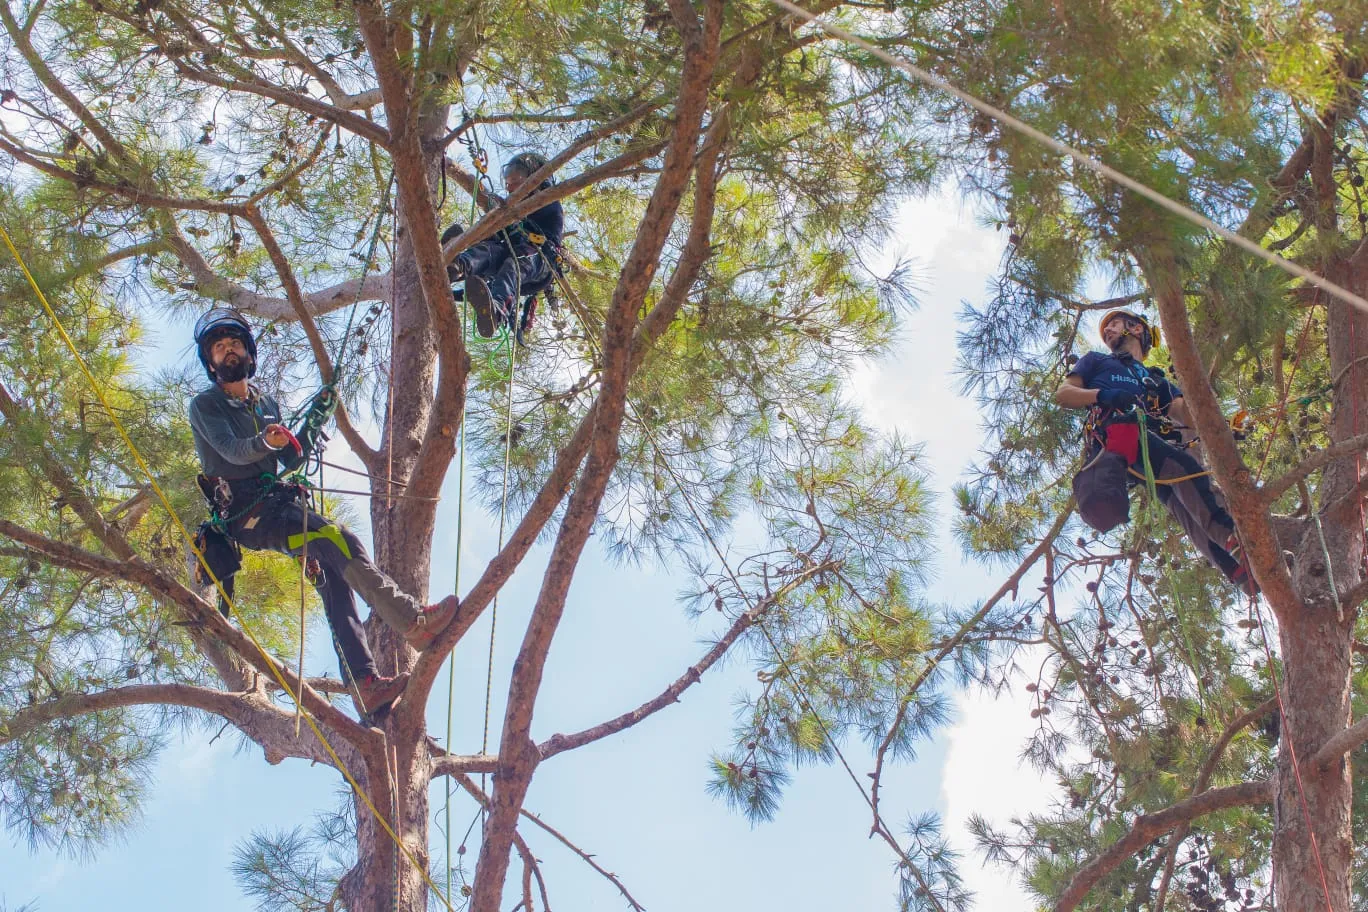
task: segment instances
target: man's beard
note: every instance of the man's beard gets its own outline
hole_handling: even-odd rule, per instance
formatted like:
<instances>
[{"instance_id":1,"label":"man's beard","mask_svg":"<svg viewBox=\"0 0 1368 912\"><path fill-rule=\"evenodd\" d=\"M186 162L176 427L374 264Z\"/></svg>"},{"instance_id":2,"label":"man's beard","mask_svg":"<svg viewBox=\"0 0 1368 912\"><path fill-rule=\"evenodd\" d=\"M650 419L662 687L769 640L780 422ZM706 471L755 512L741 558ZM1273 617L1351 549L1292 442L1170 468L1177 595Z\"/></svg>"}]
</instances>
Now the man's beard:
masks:
<instances>
[{"instance_id":1,"label":"man's beard","mask_svg":"<svg viewBox=\"0 0 1368 912\"><path fill-rule=\"evenodd\" d=\"M221 364L215 367L215 376L220 383L234 383L243 380L247 377L251 363L250 357L242 358L231 356Z\"/></svg>"}]
</instances>

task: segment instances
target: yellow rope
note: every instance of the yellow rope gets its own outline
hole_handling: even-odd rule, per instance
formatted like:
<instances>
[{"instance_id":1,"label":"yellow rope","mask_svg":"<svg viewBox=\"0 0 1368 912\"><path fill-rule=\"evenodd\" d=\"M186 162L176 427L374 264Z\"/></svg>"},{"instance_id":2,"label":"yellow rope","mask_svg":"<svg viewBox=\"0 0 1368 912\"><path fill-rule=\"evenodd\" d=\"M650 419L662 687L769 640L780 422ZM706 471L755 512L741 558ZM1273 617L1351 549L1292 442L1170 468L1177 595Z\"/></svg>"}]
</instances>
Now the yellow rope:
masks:
<instances>
[{"instance_id":1,"label":"yellow rope","mask_svg":"<svg viewBox=\"0 0 1368 912\"><path fill-rule=\"evenodd\" d=\"M1204 471L1171 478L1152 478L1153 483L1159 485L1172 485L1202 477L1208 476L1212 474L1211 470ZM1142 480L1149 480L1145 474L1138 471L1128 466L1128 472L1132 475Z\"/></svg>"},{"instance_id":2,"label":"yellow rope","mask_svg":"<svg viewBox=\"0 0 1368 912\"><path fill-rule=\"evenodd\" d=\"M304 669L306 645L306 589L308 557L308 526L309 510L305 509L301 511L303 515L302 546L301 544L299 589L300 594L299 611L299 652L298 673L300 682L304 680ZM295 738L300 737L302 712L302 701L296 701L295 728Z\"/></svg>"},{"instance_id":3,"label":"yellow rope","mask_svg":"<svg viewBox=\"0 0 1368 912\"><path fill-rule=\"evenodd\" d=\"M353 776L323 733L311 714L303 711L302 701L280 671L277 663L266 651L248 623L234 607L232 601L177 513L105 395L103 389L28 268L4 225L0 223L0 235L77 364L89 382L98 400L163 506L231 612L237 616L240 626L266 663L277 683L296 704L303 717L338 769L366 807L433 891L442 897L448 912L455 912L431 878L427 870L403 844L394 830Z\"/></svg>"}]
</instances>

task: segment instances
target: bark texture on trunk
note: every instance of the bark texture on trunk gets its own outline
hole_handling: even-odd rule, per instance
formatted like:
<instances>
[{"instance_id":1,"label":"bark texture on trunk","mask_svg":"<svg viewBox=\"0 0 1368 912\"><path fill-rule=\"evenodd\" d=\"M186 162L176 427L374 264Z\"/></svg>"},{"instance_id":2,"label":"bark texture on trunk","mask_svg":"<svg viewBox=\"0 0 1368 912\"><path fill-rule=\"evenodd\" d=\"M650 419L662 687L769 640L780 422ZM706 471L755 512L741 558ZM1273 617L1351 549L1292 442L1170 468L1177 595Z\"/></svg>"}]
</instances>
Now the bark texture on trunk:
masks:
<instances>
[{"instance_id":1,"label":"bark texture on trunk","mask_svg":"<svg viewBox=\"0 0 1368 912\"><path fill-rule=\"evenodd\" d=\"M1311 524L1292 555L1290 578L1271 516L1225 425L1189 325L1179 269L1172 251L1160 241L1137 253L1159 306L1175 365L1219 485L1227 492L1249 560L1277 620L1282 659L1281 688L1284 705L1274 792L1275 814L1273 857L1278 912L1348 912L1351 895L1352 829L1352 772L1348 756L1322 770L1307 762L1324 743L1351 725L1351 662L1355 608L1335 598L1363 580L1364 533L1358 493L1363 460L1350 454L1327 465L1320 488L1319 530ZM1327 301L1327 340L1331 377L1347 372L1335 393L1331 443L1345 441L1368 424L1364 379L1348 368L1368 350L1368 320L1346 304ZM1363 280L1343 261L1327 269L1330 277L1361 293ZM1300 784L1294 766L1294 754L1301 767Z\"/></svg>"},{"instance_id":2,"label":"bark texture on trunk","mask_svg":"<svg viewBox=\"0 0 1368 912\"><path fill-rule=\"evenodd\" d=\"M435 314L423 287L423 270L414 246L414 219L430 221L441 174L448 105L434 103L390 104L402 87L397 76L385 108L396 132L407 137L406 154L395 153L395 246L390 297L392 328L388 381L393 392L386 406L378 452L380 470L371 485L372 548L377 563L406 592L427 601L437 502L423 499L385 500L389 479L409 483L426 452L454 448L455 428L434 424L440 377L465 379L465 369L444 371L437 323L450 314ZM427 752L426 688L411 687L395 710L378 722L384 737L382 751L367 757L363 787L402 844L403 850L360 800L356 799L358 861L342 881L342 895L349 909L406 912L426 912L428 905L430 763ZM367 633L381 673L393 674L411 667L414 655L401 635L373 616L367 623ZM365 18L378 67L383 68L406 26ZM435 226L423 224L421 230L436 231Z\"/></svg>"}]
</instances>

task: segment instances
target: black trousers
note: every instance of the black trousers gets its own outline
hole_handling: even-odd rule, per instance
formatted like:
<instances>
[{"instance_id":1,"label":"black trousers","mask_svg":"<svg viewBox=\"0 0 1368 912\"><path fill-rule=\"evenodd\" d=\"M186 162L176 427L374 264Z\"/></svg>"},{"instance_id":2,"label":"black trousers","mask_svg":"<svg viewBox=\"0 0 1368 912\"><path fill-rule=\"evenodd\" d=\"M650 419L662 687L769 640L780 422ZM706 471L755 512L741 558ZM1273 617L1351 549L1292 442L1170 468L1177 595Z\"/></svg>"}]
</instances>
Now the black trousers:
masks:
<instances>
[{"instance_id":1,"label":"black trousers","mask_svg":"<svg viewBox=\"0 0 1368 912\"><path fill-rule=\"evenodd\" d=\"M492 299L503 307L502 316L506 317L513 312L511 307L516 297L524 297L544 287L551 279L551 268L538 248L523 240L514 239L511 244L497 236L476 244L456 257L456 262L467 275L476 275L484 279L488 285Z\"/></svg>"},{"instance_id":2,"label":"black trousers","mask_svg":"<svg viewBox=\"0 0 1368 912\"><path fill-rule=\"evenodd\" d=\"M313 582L323 604L344 680L359 680L376 673L376 667L357 608L355 597L343 574L350 562L371 563L365 547L353 533L297 501L281 494L267 497L256 509L232 522L228 531L243 547L254 550L272 550L298 557L306 551L309 559L317 561L322 572Z\"/></svg>"},{"instance_id":3,"label":"black trousers","mask_svg":"<svg viewBox=\"0 0 1368 912\"><path fill-rule=\"evenodd\" d=\"M1150 462L1156 482L1156 492L1161 503L1184 530L1189 539L1208 561L1230 579L1240 567L1239 563L1225 547L1235 532L1234 523L1228 512L1224 496L1213 485L1205 467L1191 453L1164 440L1151 432L1147 432L1146 437ZM1143 452L1131 467L1144 477ZM1168 484L1163 483L1165 479L1186 479Z\"/></svg>"}]
</instances>

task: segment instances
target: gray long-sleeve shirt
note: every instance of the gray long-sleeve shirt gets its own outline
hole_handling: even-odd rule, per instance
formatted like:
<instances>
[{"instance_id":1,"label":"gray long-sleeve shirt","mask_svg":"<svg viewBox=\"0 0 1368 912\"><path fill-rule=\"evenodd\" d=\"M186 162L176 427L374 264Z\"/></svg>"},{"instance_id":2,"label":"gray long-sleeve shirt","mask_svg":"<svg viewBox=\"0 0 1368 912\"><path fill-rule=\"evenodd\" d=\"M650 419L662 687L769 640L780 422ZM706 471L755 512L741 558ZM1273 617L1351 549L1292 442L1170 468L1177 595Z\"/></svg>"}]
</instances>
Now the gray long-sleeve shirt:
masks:
<instances>
[{"instance_id":1,"label":"gray long-sleeve shirt","mask_svg":"<svg viewBox=\"0 0 1368 912\"><path fill-rule=\"evenodd\" d=\"M194 441L204 474L233 481L259 478L264 473L277 474L282 468L293 469L293 460L284 459L279 451L266 442L263 432L267 425L281 422L280 408L274 398L253 388L247 401L228 395L220 386L216 385L196 395L190 402L188 412Z\"/></svg>"}]
</instances>

